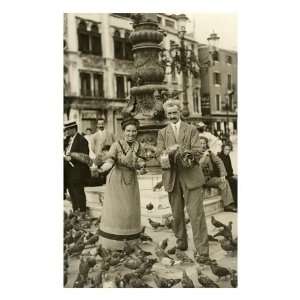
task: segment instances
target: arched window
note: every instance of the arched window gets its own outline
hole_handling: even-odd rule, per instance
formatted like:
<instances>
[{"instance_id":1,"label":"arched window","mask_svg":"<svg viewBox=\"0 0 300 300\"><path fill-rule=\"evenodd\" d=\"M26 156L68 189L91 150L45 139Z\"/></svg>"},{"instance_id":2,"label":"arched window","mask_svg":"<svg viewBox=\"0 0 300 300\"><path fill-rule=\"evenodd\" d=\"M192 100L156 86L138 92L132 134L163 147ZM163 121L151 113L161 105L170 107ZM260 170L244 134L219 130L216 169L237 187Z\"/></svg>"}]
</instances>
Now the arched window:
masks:
<instances>
[{"instance_id":1,"label":"arched window","mask_svg":"<svg viewBox=\"0 0 300 300\"><path fill-rule=\"evenodd\" d=\"M130 32L128 31L126 31L125 36L125 38L121 38L121 36L119 30L116 30L113 37L114 41L115 58L120 59L133 60L132 50L132 46L129 38L130 34Z\"/></svg>"},{"instance_id":2,"label":"arched window","mask_svg":"<svg viewBox=\"0 0 300 300\"><path fill-rule=\"evenodd\" d=\"M91 27L91 33L90 31L91 41L91 53L95 54L96 55L102 55L102 47L101 38L101 34L99 34L98 30L98 26L95 24L94 23Z\"/></svg>"},{"instance_id":3,"label":"arched window","mask_svg":"<svg viewBox=\"0 0 300 300\"><path fill-rule=\"evenodd\" d=\"M121 38L120 33L118 30L116 30L113 37L114 41L114 48L115 58L119 59L123 59L123 42Z\"/></svg>"},{"instance_id":4,"label":"arched window","mask_svg":"<svg viewBox=\"0 0 300 300\"><path fill-rule=\"evenodd\" d=\"M81 20L78 26L78 45L79 51L83 52L84 53L88 53L89 51L89 32L88 34L86 23L82 20Z\"/></svg>"}]
</instances>

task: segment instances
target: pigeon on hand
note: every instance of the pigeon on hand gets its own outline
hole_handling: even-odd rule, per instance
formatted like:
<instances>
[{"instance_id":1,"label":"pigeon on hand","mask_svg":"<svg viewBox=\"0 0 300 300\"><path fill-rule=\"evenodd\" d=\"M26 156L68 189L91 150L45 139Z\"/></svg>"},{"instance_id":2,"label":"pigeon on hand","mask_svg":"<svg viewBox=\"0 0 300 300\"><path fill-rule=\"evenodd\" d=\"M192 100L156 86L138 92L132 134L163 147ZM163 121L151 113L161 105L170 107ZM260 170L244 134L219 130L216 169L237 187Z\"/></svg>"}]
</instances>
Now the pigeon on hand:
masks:
<instances>
[{"instance_id":1,"label":"pigeon on hand","mask_svg":"<svg viewBox=\"0 0 300 300\"><path fill-rule=\"evenodd\" d=\"M163 227L163 225L158 222L156 222L152 220L150 219L152 218L148 218L149 223L154 229L158 229L159 227Z\"/></svg>"},{"instance_id":2,"label":"pigeon on hand","mask_svg":"<svg viewBox=\"0 0 300 300\"><path fill-rule=\"evenodd\" d=\"M154 281L158 288L172 288L174 285L178 284L181 280L182 279L169 279L158 276L157 273L154 273L153 276Z\"/></svg>"},{"instance_id":3,"label":"pigeon on hand","mask_svg":"<svg viewBox=\"0 0 300 300\"><path fill-rule=\"evenodd\" d=\"M236 270L232 270L232 272L230 276L231 276L231 285L233 288L237 288L238 282L237 276L237 272Z\"/></svg>"},{"instance_id":4,"label":"pigeon on hand","mask_svg":"<svg viewBox=\"0 0 300 300\"><path fill-rule=\"evenodd\" d=\"M211 279L207 276L204 275L199 268L197 268L198 280L198 282L203 286L201 287L208 288L219 288L219 285L217 284Z\"/></svg>"},{"instance_id":5,"label":"pigeon on hand","mask_svg":"<svg viewBox=\"0 0 300 300\"><path fill-rule=\"evenodd\" d=\"M211 223L214 227L218 228L223 227L227 226L226 225L219 221L214 218L214 216L212 216L211 219Z\"/></svg>"},{"instance_id":6,"label":"pigeon on hand","mask_svg":"<svg viewBox=\"0 0 300 300\"><path fill-rule=\"evenodd\" d=\"M183 274L181 282L182 283L182 287L185 288L195 288L194 284L191 278L189 278L185 270L183 270Z\"/></svg>"},{"instance_id":7,"label":"pigeon on hand","mask_svg":"<svg viewBox=\"0 0 300 300\"><path fill-rule=\"evenodd\" d=\"M159 243L159 247L164 250L167 248L168 244L168 238L167 238L163 240Z\"/></svg>"},{"instance_id":8,"label":"pigeon on hand","mask_svg":"<svg viewBox=\"0 0 300 300\"><path fill-rule=\"evenodd\" d=\"M231 274L230 273L230 272L227 268L219 266L216 261L212 261L210 264L210 266L212 273L218 277L218 280L223 277L227 278L226 277Z\"/></svg>"},{"instance_id":9,"label":"pigeon on hand","mask_svg":"<svg viewBox=\"0 0 300 300\"><path fill-rule=\"evenodd\" d=\"M181 249L176 249L175 253L175 257L183 263L194 263L194 262L185 252L180 250Z\"/></svg>"}]
</instances>

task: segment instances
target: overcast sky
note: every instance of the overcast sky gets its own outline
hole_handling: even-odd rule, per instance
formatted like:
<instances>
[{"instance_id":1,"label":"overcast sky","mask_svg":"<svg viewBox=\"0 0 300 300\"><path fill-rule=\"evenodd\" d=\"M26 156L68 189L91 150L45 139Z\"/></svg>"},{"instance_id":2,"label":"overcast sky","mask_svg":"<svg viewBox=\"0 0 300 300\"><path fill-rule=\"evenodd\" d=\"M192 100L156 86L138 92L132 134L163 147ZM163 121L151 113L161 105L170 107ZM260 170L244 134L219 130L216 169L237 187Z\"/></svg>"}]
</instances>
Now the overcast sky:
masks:
<instances>
[{"instance_id":1,"label":"overcast sky","mask_svg":"<svg viewBox=\"0 0 300 300\"><path fill-rule=\"evenodd\" d=\"M195 22L195 31L196 33L195 38L200 42L207 43L207 38L213 30L220 38L219 43L219 47L232 50L237 50L237 18L237 14L204 13L198 13L196 14L187 14L191 21L188 27L190 26L193 27L193 22Z\"/></svg>"}]
</instances>

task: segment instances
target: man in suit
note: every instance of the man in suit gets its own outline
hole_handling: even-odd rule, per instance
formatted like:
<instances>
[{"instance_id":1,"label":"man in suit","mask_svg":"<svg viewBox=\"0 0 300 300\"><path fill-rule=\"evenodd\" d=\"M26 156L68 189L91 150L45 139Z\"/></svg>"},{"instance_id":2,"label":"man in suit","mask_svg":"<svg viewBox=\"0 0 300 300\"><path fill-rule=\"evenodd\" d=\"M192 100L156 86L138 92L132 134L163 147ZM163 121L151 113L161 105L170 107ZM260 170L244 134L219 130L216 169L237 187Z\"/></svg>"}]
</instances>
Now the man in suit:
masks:
<instances>
[{"instance_id":1,"label":"man in suit","mask_svg":"<svg viewBox=\"0 0 300 300\"><path fill-rule=\"evenodd\" d=\"M164 103L164 109L167 117L170 123L158 132L157 145L157 154L160 158L162 169L162 179L164 187L168 194L174 220L173 230L177 240L177 248L184 251L188 249L188 243L184 213L184 207L186 207L191 223L195 247L198 253L200 262L205 263L209 262L209 254L208 235L206 221L203 206L203 193L204 175L196 160L194 164L188 168L184 167L177 155L179 149L189 150L195 153L199 150L199 136L197 128L180 120L180 104L178 100L170 99Z\"/></svg>"},{"instance_id":2,"label":"man in suit","mask_svg":"<svg viewBox=\"0 0 300 300\"><path fill-rule=\"evenodd\" d=\"M97 156L102 153L103 147L107 146L111 146L115 140L114 135L105 129L104 120L105 119L99 119L97 123L97 132L91 136L90 143L91 148L90 146L92 152Z\"/></svg>"},{"instance_id":3,"label":"man in suit","mask_svg":"<svg viewBox=\"0 0 300 300\"><path fill-rule=\"evenodd\" d=\"M84 191L84 187L86 182L90 176L90 171L88 165L72 158L71 155L72 152L85 154L89 155L89 149L87 140L83 136L79 134L77 130L78 128L76 122L66 122L64 128L64 133L65 137L64 144L64 186L68 189L72 203L73 211L79 210L85 213L86 211L86 196Z\"/></svg>"}]
</instances>

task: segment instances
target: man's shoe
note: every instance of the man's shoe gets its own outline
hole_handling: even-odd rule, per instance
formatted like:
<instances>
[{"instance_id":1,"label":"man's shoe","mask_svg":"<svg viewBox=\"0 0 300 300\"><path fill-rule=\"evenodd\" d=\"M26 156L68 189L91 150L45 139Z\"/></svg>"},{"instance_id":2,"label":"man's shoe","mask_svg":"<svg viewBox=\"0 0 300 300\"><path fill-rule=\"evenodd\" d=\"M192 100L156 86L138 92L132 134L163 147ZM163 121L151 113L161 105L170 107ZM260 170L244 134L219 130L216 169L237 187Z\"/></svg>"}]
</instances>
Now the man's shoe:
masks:
<instances>
[{"instance_id":1,"label":"man's shoe","mask_svg":"<svg viewBox=\"0 0 300 300\"><path fill-rule=\"evenodd\" d=\"M237 208L232 205L227 205L229 206L224 207L224 211L227 212L232 212L236 213L237 212Z\"/></svg>"}]
</instances>

